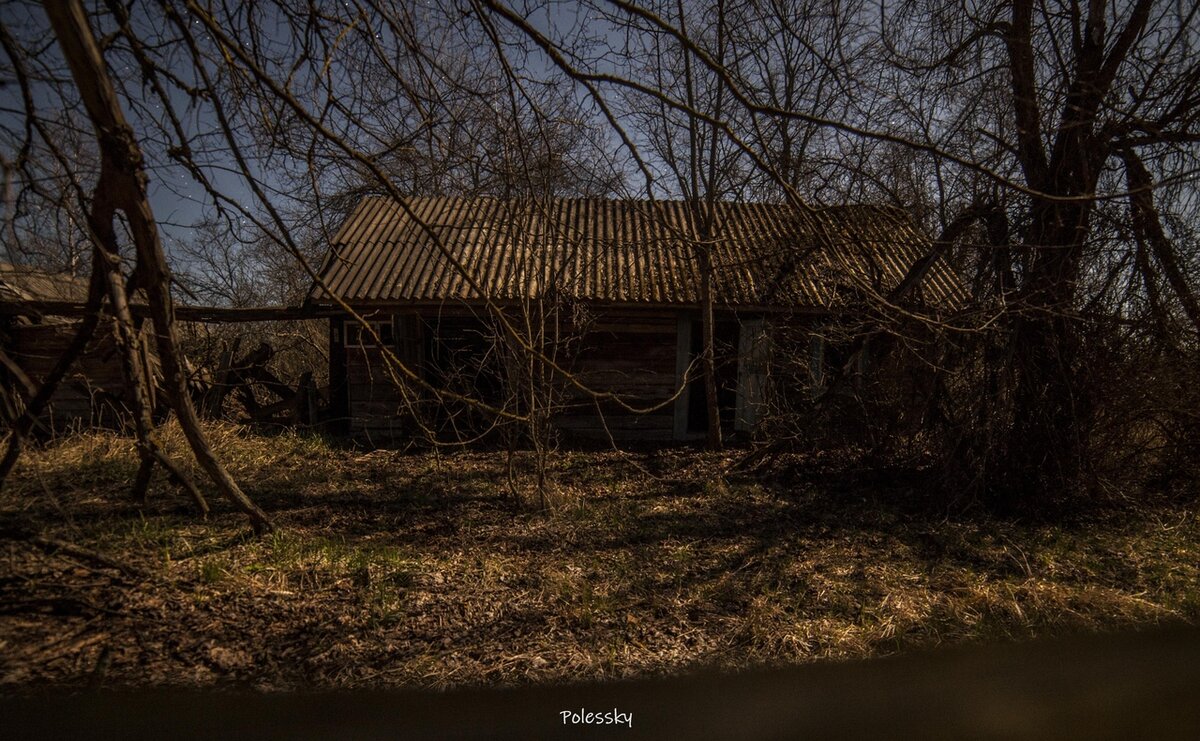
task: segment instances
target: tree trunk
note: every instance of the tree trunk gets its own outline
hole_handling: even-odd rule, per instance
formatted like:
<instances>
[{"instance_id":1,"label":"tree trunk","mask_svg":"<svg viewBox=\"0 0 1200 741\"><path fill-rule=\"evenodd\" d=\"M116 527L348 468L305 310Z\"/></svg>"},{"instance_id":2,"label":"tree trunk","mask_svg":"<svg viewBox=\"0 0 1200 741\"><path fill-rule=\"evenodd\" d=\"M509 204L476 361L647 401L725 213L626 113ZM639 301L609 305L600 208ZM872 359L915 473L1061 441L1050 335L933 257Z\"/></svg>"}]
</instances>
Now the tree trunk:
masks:
<instances>
[{"instance_id":1,"label":"tree trunk","mask_svg":"<svg viewBox=\"0 0 1200 741\"><path fill-rule=\"evenodd\" d=\"M197 461L225 496L248 516L256 532L273 529L270 520L240 489L213 453L201 429L188 392L187 379L179 352L170 287L170 274L147 196L142 153L122 111L85 13L78 0L53 0L44 7L96 132L101 154L103 197L111 199L112 210L119 209L125 213L137 254L136 274L145 290L156 335L167 395Z\"/></svg>"},{"instance_id":2,"label":"tree trunk","mask_svg":"<svg viewBox=\"0 0 1200 741\"><path fill-rule=\"evenodd\" d=\"M1152 0L1136 0L1131 6L1122 29L1108 38L1109 9L1102 3L1091 3L1072 44L1063 102L1052 137L1044 137L1033 20L1036 4L1031 0L1014 0L1006 33L1017 136L1016 154L1028 186L1041 194L1031 194L1030 222L1022 245L1029 255L1021 286L1008 310L1011 369L1016 376L1011 387L1011 416L998 450L987 453L998 465L999 485L993 492L1006 504L1038 504L1048 496L1067 496L1080 482L1086 465L1094 408L1076 304L1081 267L1089 237L1089 226L1099 175L1114 143L1100 120L1103 107L1122 66L1144 30L1153 5Z\"/></svg>"},{"instance_id":3,"label":"tree trunk","mask_svg":"<svg viewBox=\"0 0 1200 741\"><path fill-rule=\"evenodd\" d=\"M1034 221L1028 232L1028 244L1037 246L1025 283L1016 301L1010 334L1011 368L1016 375L1012 389L1012 415L999 460L999 486L992 492L1005 509L1045 503L1047 499L1066 497L1078 484L1084 471L1093 406L1082 362L1079 319L1073 315L1080 260L1092 205L1087 201L1034 204Z\"/></svg>"},{"instance_id":4,"label":"tree trunk","mask_svg":"<svg viewBox=\"0 0 1200 741\"><path fill-rule=\"evenodd\" d=\"M712 284L711 247L705 244L698 249L701 277L702 333L702 370L704 381L707 416L707 445L710 450L719 450L723 446L716 373L715 350L714 307Z\"/></svg>"},{"instance_id":5,"label":"tree trunk","mask_svg":"<svg viewBox=\"0 0 1200 741\"><path fill-rule=\"evenodd\" d=\"M162 450L155 439L150 396L141 348L141 338L129 307L125 278L121 271L116 236L112 226L114 214L106 180L102 175L93 195L93 205L89 218L94 246L92 271L104 274L113 315L114 335L121 352L121 364L131 413L133 417L141 462L133 487L133 497L140 502L144 502L155 463L162 465L169 477L190 495L204 516L209 512L207 501L196 487Z\"/></svg>"}]
</instances>

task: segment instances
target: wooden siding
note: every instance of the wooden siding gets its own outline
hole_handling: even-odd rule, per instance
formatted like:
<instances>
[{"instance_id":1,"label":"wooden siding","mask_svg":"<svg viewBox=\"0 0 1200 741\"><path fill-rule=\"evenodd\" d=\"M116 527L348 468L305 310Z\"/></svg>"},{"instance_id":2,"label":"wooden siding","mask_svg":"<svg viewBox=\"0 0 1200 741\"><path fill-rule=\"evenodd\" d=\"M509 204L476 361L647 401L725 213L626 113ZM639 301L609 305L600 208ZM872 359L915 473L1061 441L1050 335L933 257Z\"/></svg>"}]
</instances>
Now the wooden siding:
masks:
<instances>
[{"instance_id":1,"label":"wooden siding","mask_svg":"<svg viewBox=\"0 0 1200 741\"><path fill-rule=\"evenodd\" d=\"M120 350L111 334L100 331L57 389L40 421L55 430L96 427L114 428L124 425L122 415L126 402ZM7 336L6 351L35 384L40 384L69 344L76 329L75 322L31 325L12 325L5 332ZM149 331L143 331L143 364L150 371L149 386L153 398L154 383L153 378L157 373L157 356L149 347Z\"/></svg>"},{"instance_id":2,"label":"wooden siding","mask_svg":"<svg viewBox=\"0 0 1200 741\"><path fill-rule=\"evenodd\" d=\"M667 441L673 439L674 405L668 402L676 387L676 318L672 312L629 312L609 314L589 325L589 331L573 357L566 360L573 373L590 388L619 395L628 405L641 408L662 404L662 408L649 414L637 414L610 400L599 402L566 383L561 396L562 411L553 422L567 437L591 440L644 440ZM502 399L498 353L492 348L493 334L489 321L470 314L423 315L420 322L405 321L389 347L431 385L497 404ZM382 348L345 345L346 332L333 331L342 320L337 318L331 333L331 360L340 365L331 369L331 378L344 378L348 434L369 442L398 441L417 432L400 389L387 371ZM441 415L430 414L425 421L448 433L487 425L478 412L445 404ZM428 394L410 385L412 399L428 399Z\"/></svg>"},{"instance_id":3,"label":"wooden siding","mask_svg":"<svg viewBox=\"0 0 1200 741\"><path fill-rule=\"evenodd\" d=\"M337 319L341 332L331 332L331 337L336 336L341 342L336 352L331 351L331 358L344 359L344 371L337 376L344 385L344 402L349 415L348 430L353 437L374 441L389 441L411 436L416 432L409 403L421 399L421 390L406 379L400 368L390 366L385 353L389 352L404 365L414 369L420 369L423 355L419 347L419 336L414 336L414 323L391 315L371 316L371 321L376 323L375 332L384 342L376 346L374 337L358 331L359 327L355 322ZM403 338L396 333L401 326L405 331Z\"/></svg>"},{"instance_id":4,"label":"wooden siding","mask_svg":"<svg viewBox=\"0 0 1200 741\"><path fill-rule=\"evenodd\" d=\"M607 311L586 323L586 331L563 327L563 337L582 331L557 358L588 390L618 396L620 401L598 398L562 380L556 401L559 409L551 421L567 440L634 442L666 442L696 438L702 427L702 382L694 378L691 387L676 395L682 377L697 352L698 324L686 311L625 309ZM493 404L504 404L502 352L497 351L491 321L468 312L418 315L410 311L404 323L397 316L391 349L429 384ZM346 346L331 349L330 359L343 358L350 434L369 442L397 441L413 437L418 431L403 394L387 371L381 348ZM741 324L729 313L718 321L718 378L724 427L744 432L752 428L755 408L743 406L737 418L738 392L761 396L763 357L750 364L738 360L739 347L762 349L740 338ZM425 423L450 439L472 434L487 427L490 420L482 413L463 404L433 402L428 393L410 384L410 398L416 401ZM762 319L750 319L748 325L756 334L762 331ZM756 378L739 379L742 374L752 372ZM331 378L339 377L338 369L331 370Z\"/></svg>"},{"instance_id":5,"label":"wooden siding","mask_svg":"<svg viewBox=\"0 0 1200 741\"><path fill-rule=\"evenodd\" d=\"M399 389L387 370L382 351L378 348L346 347L345 354L347 365L346 378L351 434L356 437L391 439L404 432L401 422L403 410L403 399Z\"/></svg>"},{"instance_id":6,"label":"wooden siding","mask_svg":"<svg viewBox=\"0 0 1200 741\"><path fill-rule=\"evenodd\" d=\"M592 440L606 440L610 434L616 441L669 441L674 439L674 404L670 402L677 385L676 348L677 319L675 313L613 312L604 315L591 326L572 368L581 382L593 390L617 394L628 405L641 409L661 405L660 409L644 414L635 413L612 401L597 402L577 389L568 390L564 411L555 417L554 424L570 436Z\"/></svg>"}]
</instances>

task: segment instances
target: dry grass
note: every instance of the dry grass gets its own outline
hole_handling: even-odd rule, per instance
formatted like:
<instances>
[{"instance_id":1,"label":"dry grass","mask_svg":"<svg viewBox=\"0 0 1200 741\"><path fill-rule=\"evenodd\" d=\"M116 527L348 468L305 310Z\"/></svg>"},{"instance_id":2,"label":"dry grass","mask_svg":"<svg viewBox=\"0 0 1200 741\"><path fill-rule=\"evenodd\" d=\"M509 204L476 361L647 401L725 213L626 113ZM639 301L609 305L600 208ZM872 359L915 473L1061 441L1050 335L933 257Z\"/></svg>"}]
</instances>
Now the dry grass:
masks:
<instances>
[{"instance_id":1,"label":"dry grass","mask_svg":"<svg viewBox=\"0 0 1200 741\"><path fill-rule=\"evenodd\" d=\"M280 533L254 540L243 520L217 501L210 521L197 520L185 497L160 480L141 511L126 496L135 461L129 440L102 434L80 435L27 455L0 500L0 525L75 543L129 563L140 575L131 577L15 539L0 540L0 682L9 692L53 685L247 685L268 689L402 685L431 687L667 674L704 666L730 668L879 655L948 643L1001 640L1174 621L1195 622L1200 613L1200 535L1191 505L1159 505L1149 511L1112 513L1067 525L1025 524L980 515L951 517L912 505L919 493L886 479L869 487L833 473L790 484L723 477L721 456L672 451L626 457L613 453L563 453L555 460L553 512L515 508L505 501L503 456L478 451L446 455L354 451L302 436L256 436L231 427L212 428L216 448L250 495L275 516ZM168 430L167 445L180 452L178 433Z\"/></svg>"}]
</instances>

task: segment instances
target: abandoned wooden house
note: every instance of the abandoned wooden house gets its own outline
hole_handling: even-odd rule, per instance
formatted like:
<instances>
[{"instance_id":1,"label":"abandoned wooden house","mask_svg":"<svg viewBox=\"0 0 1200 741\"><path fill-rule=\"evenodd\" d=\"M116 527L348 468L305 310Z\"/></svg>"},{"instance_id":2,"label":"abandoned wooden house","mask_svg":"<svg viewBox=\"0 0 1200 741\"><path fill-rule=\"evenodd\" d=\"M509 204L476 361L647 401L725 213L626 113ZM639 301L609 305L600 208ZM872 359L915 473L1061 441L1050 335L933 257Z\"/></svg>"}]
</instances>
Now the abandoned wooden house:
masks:
<instances>
[{"instance_id":1,"label":"abandoned wooden house","mask_svg":"<svg viewBox=\"0 0 1200 741\"><path fill-rule=\"evenodd\" d=\"M872 291L885 295L911 275L931 246L901 210L859 206L800 212L784 205L717 203L707 229L687 203L566 199L511 201L482 198L416 197L401 201L369 196L358 205L335 236L309 303L334 314L330 324L331 409L351 434L376 440L413 435L415 410L434 389L470 395L491 405L511 407L512 384L531 384L529 367L524 376L513 371L504 340L512 337L553 357L560 370L551 423L567 434L584 438L669 441L701 436L707 425L705 394L694 365L701 348L702 260L707 259L711 281L721 425L736 433L753 429L764 392L763 362L776 326L812 326L850 305L849 297ZM923 270L918 294L928 302L946 302L961 290L953 272L939 257ZM813 345L814 374L819 377L822 348ZM386 354L391 352L404 368L389 370ZM366 326L353 319L346 306L367 320Z\"/></svg>"},{"instance_id":2,"label":"abandoned wooden house","mask_svg":"<svg viewBox=\"0 0 1200 741\"><path fill-rule=\"evenodd\" d=\"M12 420L72 341L79 320L56 316L54 307L83 304L88 296L88 280L63 273L56 273L0 262L0 421ZM124 424L127 391L125 385L119 348L111 331L98 331L65 379L60 383L40 420L42 432L93 427L117 428ZM140 347L147 376L147 388L154 394L159 365L146 325Z\"/></svg>"}]
</instances>

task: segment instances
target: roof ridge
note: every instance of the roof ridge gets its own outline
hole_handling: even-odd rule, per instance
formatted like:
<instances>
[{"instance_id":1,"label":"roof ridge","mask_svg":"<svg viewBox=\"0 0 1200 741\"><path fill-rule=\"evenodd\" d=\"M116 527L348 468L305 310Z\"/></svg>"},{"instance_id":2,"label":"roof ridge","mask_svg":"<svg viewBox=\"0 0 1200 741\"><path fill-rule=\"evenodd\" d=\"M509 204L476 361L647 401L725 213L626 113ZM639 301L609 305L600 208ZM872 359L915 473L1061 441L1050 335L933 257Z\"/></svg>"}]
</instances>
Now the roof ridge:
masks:
<instances>
[{"instance_id":1,"label":"roof ridge","mask_svg":"<svg viewBox=\"0 0 1200 741\"><path fill-rule=\"evenodd\" d=\"M596 204L653 204L676 205L693 203L692 199L680 198L647 198L580 196L531 196L505 197L490 195L410 195L397 197L387 194L370 194L362 197L357 207L366 201L381 201L394 202L400 200L435 201L482 201L515 203L544 201L560 203L565 202L580 202ZM907 214L911 215L910 211L899 205L867 202L854 202L837 204L824 204L809 206L814 211L837 211L857 209ZM792 206L786 201L754 200L713 200L717 206L775 207L783 208Z\"/></svg>"}]
</instances>

